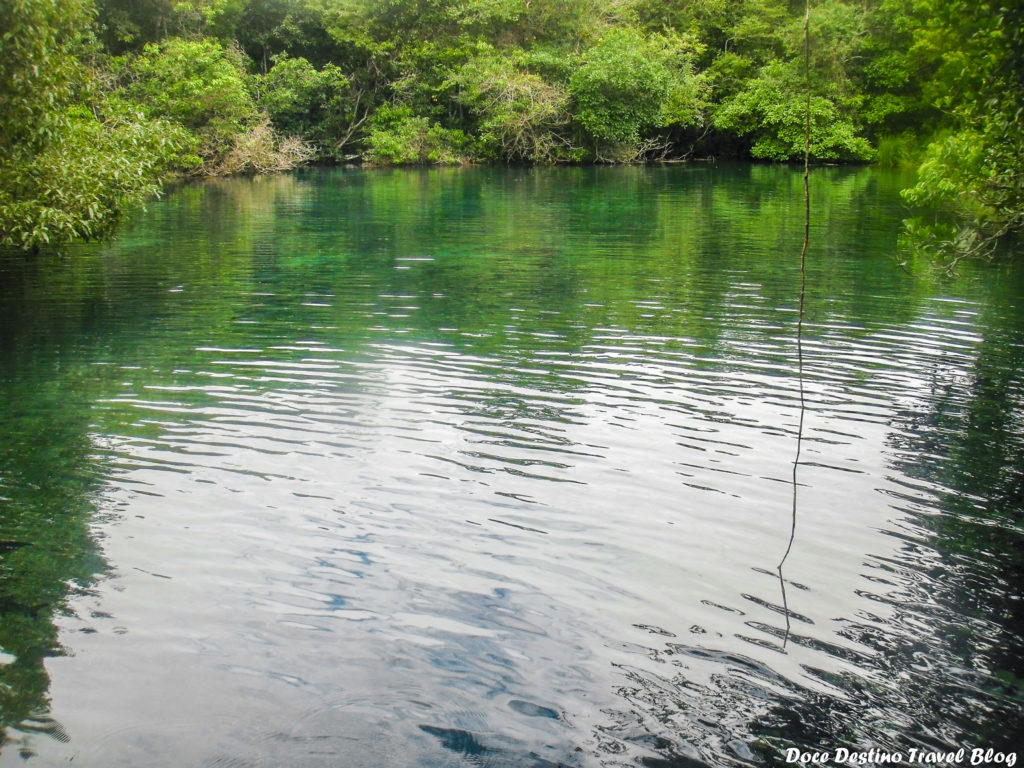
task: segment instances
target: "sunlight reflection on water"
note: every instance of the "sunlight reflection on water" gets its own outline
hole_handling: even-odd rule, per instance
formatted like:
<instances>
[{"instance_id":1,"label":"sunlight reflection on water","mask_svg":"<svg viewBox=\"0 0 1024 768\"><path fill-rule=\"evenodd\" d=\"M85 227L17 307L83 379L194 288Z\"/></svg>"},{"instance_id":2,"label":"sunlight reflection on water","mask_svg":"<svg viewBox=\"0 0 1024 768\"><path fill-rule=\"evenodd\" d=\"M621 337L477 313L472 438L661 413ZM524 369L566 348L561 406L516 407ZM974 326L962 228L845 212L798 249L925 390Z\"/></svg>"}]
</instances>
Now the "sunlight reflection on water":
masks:
<instances>
[{"instance_id":1,"label":"sunlight reflection on water","mask_svg":"<svg viewBox=\"0 0 1024 768\"><path fill-rule=\"evenodd\" d=\"M99 256L107 292L98 327L83 333L70 358L91 379L90 462L102 476L92 531L110 568L57 619L66 655L47 659L50 709L70 737L68 742L22 737L45 761L71 757L85 765L139 765L155 754L201 766L746 765L776 762L784 747L950 745L999 732L983 723L1020 717L1018 703L996 683L997 652L1019 647L1018 624L1002 624L961 596L980 578L997 604L1011 588L985 558L957 548L955 527L995 526L1016 543L1021 531L996 515L978 520L960 504L974 487L978 508L994 508L993 482L978 477L969 451L977 369L992 335L981 299L936 297L891 275L883 254L838 257L819 245L804 352L808 405L797 538L786 568L792 636L782 649L785 622L775 567L788 539L792 450L798 414L793 364L793 266L780 264L773 248L788 233L776 212L735 203L722 218L668 217L714 187L724 200L750 178L632 170L622 177L638 199L624 202L602 175L585 175L585 200L609 199L604 220L593 226L559 190L569 170L525 175L527 191L505 187L517 171L432 176L410 197L401 175L324 174L277 188L291 207L247 200L247 182L180 191ZM138 241L151 226L180 263L155 267ZM188 244L206 219L190 210L197 198L220 215L221 236ZM167 289L151 313L118 301L140 285ZM447 194L464 208L448 229L424 224ZM725 225L762 232L737 254L715 230ZM1006 396L1021 403L1020 371L1001 361ZM1010 453L1022 445L1019 415L998 432ZM788 185L786 169L772 169L757 184ZM837 209L839 236L861 213ZM248 206L235 222L217 195ZM856 295L830 296L835 281L853 283Z\"/></svg>"}]
</instances>

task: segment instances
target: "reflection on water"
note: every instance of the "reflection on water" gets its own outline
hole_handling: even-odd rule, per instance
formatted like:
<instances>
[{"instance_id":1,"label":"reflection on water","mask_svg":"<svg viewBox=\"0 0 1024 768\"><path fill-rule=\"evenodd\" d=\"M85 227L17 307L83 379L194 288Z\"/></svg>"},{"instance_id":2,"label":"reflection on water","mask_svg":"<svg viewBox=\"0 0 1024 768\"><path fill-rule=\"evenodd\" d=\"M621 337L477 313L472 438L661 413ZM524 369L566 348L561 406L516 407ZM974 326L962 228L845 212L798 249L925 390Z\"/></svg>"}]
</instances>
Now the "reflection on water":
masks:
<instances>
[{"instance_id":1,"label":"reflection on water","mask_svg":"<svg viewBox=\"0 0 1024 768\"><path fill-rule=\"evenodd\" d=\"M800 529L785 569L790 637L775 570L790 533L792 458L799 415L794 343L801 176L782 167L711 167L326 173L183 187L141 216L112 246L81 248L68 258L0 259L1 438L0 647L0 764L76 762L108 766L148 764L155 753L183 766L665 766L782 764L784 749L1014 747L1021 741L1021 523L1024 446L1021 276L989 269L950 281L894 268L899 179L865 170L817 170L804 349L807 415L800 472Z\"/></svg>"}]
</instances>

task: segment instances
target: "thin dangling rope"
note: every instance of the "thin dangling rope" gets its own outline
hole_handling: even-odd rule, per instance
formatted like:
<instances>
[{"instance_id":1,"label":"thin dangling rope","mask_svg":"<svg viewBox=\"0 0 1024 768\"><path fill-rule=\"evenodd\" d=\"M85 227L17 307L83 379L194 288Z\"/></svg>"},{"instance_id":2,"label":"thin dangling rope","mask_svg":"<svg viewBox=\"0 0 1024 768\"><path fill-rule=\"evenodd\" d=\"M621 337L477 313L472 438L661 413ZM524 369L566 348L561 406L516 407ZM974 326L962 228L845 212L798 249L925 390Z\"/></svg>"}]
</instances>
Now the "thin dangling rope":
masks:
<instances>
[{"instance_id":1,"label":"thin dangling rope","mask_svg":"<svg viewBox=\"0 0 1024 768\"><path fill-rule=\"evenodd\" d=\"M803 180L804 198L804 235L800 258L800 284L796 341L798 369L799 401L799 417L795 455L792 466L792 500L790 537L784 554L777 567L780 582L786 625L783 648L787 645L791 630L790 614L782 569L791 551L795 538L797 518L798 467L800 461L805 412L805 397L803 375L803 355L802 342L806 287L806 258L809 242L810 222L809 171L810 134L810 91L809 34L810 0L807 0L804 27L804 66L806 99L805 106L805 135Z\"/></svg>"}]
</instances>

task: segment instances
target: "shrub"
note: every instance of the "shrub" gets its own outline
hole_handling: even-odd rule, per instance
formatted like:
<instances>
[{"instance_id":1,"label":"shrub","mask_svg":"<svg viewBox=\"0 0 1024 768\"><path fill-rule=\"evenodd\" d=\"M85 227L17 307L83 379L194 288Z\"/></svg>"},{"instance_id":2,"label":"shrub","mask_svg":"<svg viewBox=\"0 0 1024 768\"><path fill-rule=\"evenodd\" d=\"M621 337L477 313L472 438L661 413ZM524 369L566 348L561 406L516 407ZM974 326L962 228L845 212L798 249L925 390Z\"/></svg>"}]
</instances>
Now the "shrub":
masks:
<instances>
[{"instance_id":1,"label":"shrub","mask_svg":"<svg viewBox=\"0 0 1024 768\"><path fill-rule=\"evenodd\" d=\"M267 112L279 132L297 136L318 146L320 156L334 159L353 132L352 127L356 120L355 105L351 97L349 81L337 66L329 64L318 70L304 58L284 58L278 59L263 81L263 90L258 104Z\"/></svg>"},{"instance_id":2,"label":"shrub","mask_svg":"<svg viewBox=\"0 0 1024 768\"><path fill-rule=\"evenodd\" d=\"M315 156L315 150L307 143L296 137L279 138L271 126L270 119L265 117L262 121L247 131L236 135L231 149L218 164L206 170L209 175L259 174L278 172L292 169L309 161Z\"/></svg>"},{"instance_id":3,"label":"shrub","mask_svg":"<svg viewBox=\"0 0 1024 768\"><path fill-rule=\"evenodd\" d=\"M688 126L702 123L703 97L703 80L693 76L690 64L691 45L687 39L677 37L645 36L631 27L607 30L596 44L583 54L580 65L571 75L568 86L574 101L575 119L600 160L627 161L635 159L643 153L642 140L669 126Z\"/></svg>"},{"instance_id":4,"label":"shrub","mask_svg":"<svg viewBox=\"0 0 1024 768\"><path fill-rule=\"evenodd\" d=\"M111 233L126 208L158 193L162 176L168 169L196 163L194 138L180 127L165 120L148 120L123 102L110 100L91 109L76 106L67 109L65 126L27 162L3 168L0 174L0 245L29 248L81 238L89 240Z\"/></svg>"},{"instance_id":5,"label":"shrub","mask_svg":"<svg viewBox=\"0 0 1024 768\"><path fill-rule=\"evenodd\" d=\"M647 55L646 41L640 33L629 29L610 29L599 42L585 53L582 63L569 80L569 89L576 102L576 119L589 136L603 143L636 143L644 129L657 125L662 102L668 94L670 77L665 67Z\"/></svg>"},{"instance_id":6,"label":"shrub","mask_svg":"<svg viewBox=\"0 0 1024 768\"><path fill-rule=\"evenodd\" d=\"M804 153L807 113L806 91L802 78L790 63L772 62L761 69L760 73L741 91L723 103L716 113L714 121L717 128L734 132L740 136L751 136L754 141L750 151L753 157L782 161L802 157ZM849 119L843 117L838 108L831 100L821 96L813 96L810 100L810 156L818 160L870 160L873 154L869 141L857 135L856 128Z\"/></svg>"},{"instance_id":7,"label":"shrub","mask_svg":"<svg viewBox=\"0 0 1024 768\"><path fill-rule=\"evenodd\" d=\"M130 76L135 79L128 89L129 95L143 107L149 116L172 119L197 134L202 142L201 153L207 161L215 162L233 147L235 134L246 131L258 122L259 116L252 97L246 87L244 70L236 57L214 40L189 41L180 39L169 39L158 45L147 45L142 54L130 67Z\"/></svg>"},{"instance_id":8,"label":"shrub","mask_svg":"<svg viewBox=\"0 0 1024 768\"><path fill-rule=\"evenodd\" d=\"M462 131L446 129L424 117L414 115L408 106L384 104L375 112L367 142L368 148L366 159L372 163L383 165L429 164L459 164L468 162L466 151L469 143Z\"/></svg>"},{"instance_id":9,"label":"shrub","mask_svg":"<svg viewBox=\"0 0 1024 768\"><path fill-rule=\"evenodd\" d=\"M462 67L456 78L461 87L460 101L470 109L478 123L478 150L484 158L547 163L573 159L574 148L565 134L571 118L568 108L568 95L563 89L549 84L537 75L520 70L513 62L492 52L485 52Z\"/></svg>"},{"instance_id":10,"label":"shrub","mask_svg":"<svg viewBox=\"0 0 1024 768\"><path fill-rule=\"evenodd\" d=\"M879 166L893 168L914 166L919 162L920 150L919 143L915 137L909 134L904 134L896 136L883 136L878 139L875 160Z\"/></svg>"}]
</instances>

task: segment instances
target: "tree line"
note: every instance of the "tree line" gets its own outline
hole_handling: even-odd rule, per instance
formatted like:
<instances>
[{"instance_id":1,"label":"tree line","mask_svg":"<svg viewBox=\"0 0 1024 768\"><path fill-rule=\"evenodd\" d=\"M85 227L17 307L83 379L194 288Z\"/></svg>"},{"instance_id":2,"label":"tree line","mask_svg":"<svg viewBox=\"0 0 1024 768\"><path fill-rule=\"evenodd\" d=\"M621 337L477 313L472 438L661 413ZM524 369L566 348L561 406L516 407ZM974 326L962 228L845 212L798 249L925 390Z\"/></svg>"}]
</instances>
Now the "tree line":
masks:
<instances>
[{"instance_id":1,"label":"tree line","mask_svg":"<svg viewBox=\"0 0 1024 768\"><path fill-rule=\"evenodd\" d=\"M909 203L945 212L909 224L920 235L974 254L1024 226L1024 100L1024 14L1017 0L816 0L811 7L809 62L803 60L804 0L86 0L3 0L0 12L0 129L0 245L27 248L110 233L126 207L155 193L169 176L273 172L308 163L364 162L379 165L487 163L629 163L718 156L787 162L802 156L809 87L811 160L919 165L917 183L903 193Z\"/></svg>"}]
</instances>

